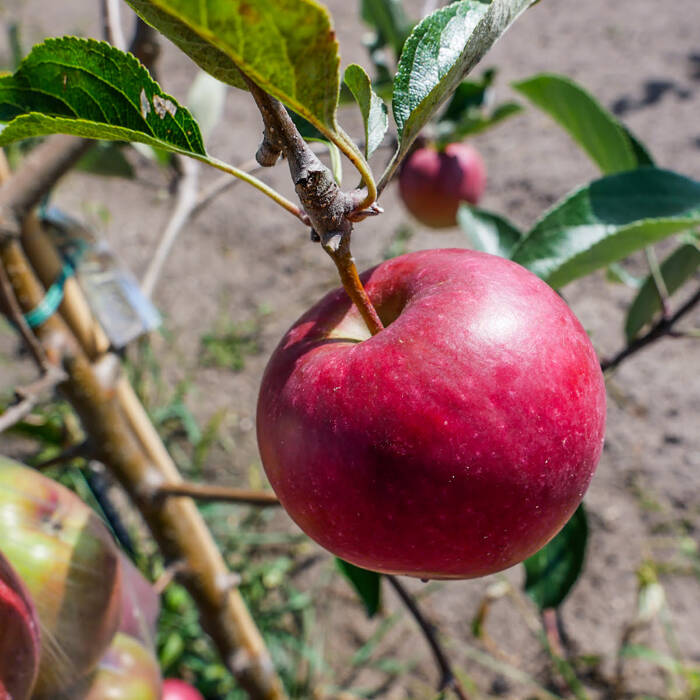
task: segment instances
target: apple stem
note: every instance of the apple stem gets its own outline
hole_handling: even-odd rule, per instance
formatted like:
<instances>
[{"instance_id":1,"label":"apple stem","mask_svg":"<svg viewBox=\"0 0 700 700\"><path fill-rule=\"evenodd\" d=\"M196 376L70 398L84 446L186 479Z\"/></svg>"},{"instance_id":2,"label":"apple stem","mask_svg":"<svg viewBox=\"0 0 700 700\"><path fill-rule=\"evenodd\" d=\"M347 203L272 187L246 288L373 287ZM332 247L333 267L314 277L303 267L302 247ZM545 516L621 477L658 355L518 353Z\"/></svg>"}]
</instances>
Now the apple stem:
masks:
<instances>
[{"instance_id":1,"label":"apple stem","mask_svg":"<svg viewBox=\"0 0 700 700\"><path fill-rule=\"evenodd\" d=\"M323 247L336 265L342 284L346 292L359 311L372 336L383 330L384 326L363 285L350 250L349 235L338 234L329 236L323 243Z\"/></svg>"},{"instance_id":2,"label":"apple stem","mask_svg":"<svg viewBox=\"0 0 700 700\"><path fill-rule=\"evenodd\" d=\"M439 691L451 690L461 700L468 700L466 693L462 687L453 670L445 652L436 636L434 625L426 619L416 601L395 575L386 574L385 577L406 606L420 628L433 654L440 672Z\"/></svg>"},{"instance_id":3,"label":"apple stem","mask_svg":"<svg viewBox=\"0 0 700 700\"><path fill-rule=\"evenodd\" d=\"M676 323L694 309L700 302L700 287L675 313L670 316L664 316L645 334L636 338L611 358L601 360L601 369L606 373L615 369L627 358L660 338L665 336L672 337L676 334L675 327Z\"/></svg>"}]
</instances>

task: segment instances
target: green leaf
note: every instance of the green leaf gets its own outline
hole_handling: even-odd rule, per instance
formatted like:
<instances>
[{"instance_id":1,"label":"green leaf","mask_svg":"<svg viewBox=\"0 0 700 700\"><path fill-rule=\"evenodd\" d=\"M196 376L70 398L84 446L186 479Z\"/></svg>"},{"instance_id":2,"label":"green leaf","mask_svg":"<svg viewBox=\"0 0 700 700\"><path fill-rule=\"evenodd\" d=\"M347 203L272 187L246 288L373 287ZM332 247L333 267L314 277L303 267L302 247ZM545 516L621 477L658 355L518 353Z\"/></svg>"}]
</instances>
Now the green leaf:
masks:
<instances>
[{"instance_id":1,"label":"green leaf","mask_svg":"<svg viewBox=\"0 0 700 700\"><path fill-rule=\"evenodd\" d=\"M559 534L538 552L524 561L526 572L525 591L532 599L540 610L558 607L566 597L580 575L584 561L588 530L586 513L583 504L581 504Z\"/></svg>"},{"instance_id":2,"label":"green leaf","mask_svg":"<svg viewBox=\"0 0 700 700\"><path fill-rule=\"evenodd\" d=\"M441 105L511 23L531 4L532 0L493 0L489 3L476 0L463 0L439 9L418 24L405 43L394 84L392 107L399 134L399 149L397 160L401 158L425 124L430 120Z\"/></svg>"},{"instance_id":3,"label":"green leaf","mask_svg":"<svg viewBox=\"0 0 700 700\"><path fill-rule=\"evenodd\" d=\"M644 280L633 275L626 270L621 263L617 262L618 263L610 263L606 272L606 279L611 282L623 284L633 289L639 289Z\"/></svg>"},{"instance_id":4,"label":"green leaf","mask_svg":"<svg viewBox=\"0 0 700 700\"><path fill-rule=\"evenodd\" d=\"M467 234L475 249L484 252L503 257L510 258L511 253L522 237L522 233L509 221L497 214L473 207L463 202L458 209L457 218L458 225Z\"/></svg>"},{"instance_id":5,"label":"green leaf","mask_svg":"<svg viewBox=\"0 0 700 700\"><path fill-rule=\"evenodd\" d=\"M172 151L198 156L206 155L199 128L190 113L162 90L135 57L96 40L67 37L48 40L34 47L13 75L0 78L0 121L10 122L0 133L0 146L28 137L59 133L65 133L92 139L135 141Z\"/></svg>"},{"instance_id":6,"label":"green leaf","mask_svg":"<svg viewBox=\"0 0 700 700\"><path fill-rule=\"evenodd\" d=\"M696 244L688 243L682 245L663 261L660 266L660 271L669 294L673 294L689 279L693 276L700 266L700 250ZM632 340L646 324L652 320L655 314L661 311L661 302L652 276L650 275L644 282L628 310L625 326L625 334L628 341Z\"/></svg>"},{"instance_id":7,"label":"green leaf","mask_svg":"<svg viewBox=\"0 0 700 700\"><path fill-rule=\"evenodd\" d=\"M352 93L360 109L363 119L365 130L365 159L369 157L381 143L388 128L388 114L386 106L372 89L370 78L362 67L356 64L352 64L347 67L344 77L344 81Z\"/></svg>"},{"instance_id":8,"label":"green leaf","mask_svg":"<svg viewBox=\"0 0 700 700\"><path fill-rule=\"evenodd\" d=\"M477 81L470 80L461 82L453 94L439 120L459 121L463 114L469 110L483 107L486 101L486 96L495 78L496 72L493 68L485 71L481 79Z\"/></svg>"},{"instance_id":9,"label":"green leaf","mask_svg":"<svg viewBox=\"0 0 700 700\"><path fill-rule=\"evenodd\" d=\"M349 582L358 594L364 605L368 617L373 617L379 609L381 598L381 576L379 573L366 570L349 563L337 557L336 562L338 568L343 575Z\"/></svg>"},{"instance_id":10,"label":"green leaf","mask_svg":"<svg viewBox=\"0 0 700 700\"><path fill-rule=\"evenodd\" d=\"M147 22L155 27L205 70L223 82L243 89L247 87L241 73L306 119L328 136L337 136L336 111L339 87L339 66L338 45L327 9L313 0L233 0L203 3L190 0L127 0L129 5Z\"/></svg>"},{"instance_id":11,"label":"green leaf","mask_svg":"<svg viewBox=\"0 0 700 700\"><path fill-rule=\"evenodd\" d=\"M560 124L599 167L604 174L611 174L650 164L650 159L644 148L635 138L633 142L630 133L598 101L579 85L565 76L543 73L513 84L513 87Z\"/></svg>"},{"instance_id":12,"label":"green leaf","mask_svg":"<svg viewBox=\"0 0 700 700\"><path fill-rule=\"evenodd\" d=\"M392 47L396 57L400 55L404 43L411 29L411 24L404 11L401 0L362 0L361 7L361 15L363 20L377 31L377 41L373 48L379 48L388 44Z\"/></svg>"},{"instance_id":13,"label":"green leaf","mask_svg":"<svg viewBox=\"0 0 700 700\"><path fill-rule=\"evenodd\" d=\"M654 166L655 163L651 155L644 144L636 138L636 137L624 124L620 122L620 126L625 132L627 136L630 140L635 157L637 160L637 167Z\"/></svg>"},{"instance_id":14,"label":"green leaf","mask_svg":"<svg viewBox=\"0 0 700 700\"><path fill-rule=\"evenodd\" d=\"M513 253L512 259L529 269L556 288L626 256L672 234L686 230L700 223L700 183L672 172L654 168L640 168L600 179L574 192L547 212L523 239Z\"/></svg>"},{"instance_id":15,"label":"green leaf","mask_svg":"<svg viewBox=\"0 0 700 700\"><path fill-rule=\"evenodd\" d=\"M75 167L79 170L93 174L108 177L120 177L128 179L132 179L135 175L134 169L124 155L123 151L124 145L119 143L105 142L100 142L86 153L78 162Z\"/></svg>"},{"instance_id":16,"label":"green leaf","mask_svg":"<svg viewBox=\"0 0 700 700\"><path fill-rule=\"evenodd\" d=\"M515 102L506 102L496 107L490 114L486 114L479 110L474 110L463 115L461 120L457 122L452 122L444 120L437 123L435 131L435 140L439 146L462 140L469 136L483 132L495 126L506 119L523 111L523 107Z\"/></svg>"}]
</instances>

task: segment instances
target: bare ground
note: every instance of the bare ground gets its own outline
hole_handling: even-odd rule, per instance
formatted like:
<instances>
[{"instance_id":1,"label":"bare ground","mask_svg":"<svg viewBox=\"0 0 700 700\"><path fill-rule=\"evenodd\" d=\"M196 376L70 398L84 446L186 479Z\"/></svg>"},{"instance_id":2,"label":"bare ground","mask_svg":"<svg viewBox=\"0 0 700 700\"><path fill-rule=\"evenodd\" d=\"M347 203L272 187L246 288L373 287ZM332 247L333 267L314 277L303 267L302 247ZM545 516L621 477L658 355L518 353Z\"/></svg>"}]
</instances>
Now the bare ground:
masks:
<instances>
[{"instance_id":1,"label":"bare ground","mask_svg":"<svg viewBox=\"0 0 700 700\"><path fill-rule=\"evenodd\" d=\"M610 675L624 626L634 618L637 604L637 571L646 560L680 563L661 574L678 647L686 661L700 662L700 587L677 550L683 537L697 544L700 521L700 358L696 339L665 340L631 358L609 382L609 413L605 453L586 499L592 528L586 571L562 610L573 652L601 657L600 672ZM207 463L206 475L221 482L243 484L260 471L253 424L257 388L265 362L286 327L336 281L329 261L300 225L256 193L237 186L217 201L184 230L155 294L172 338L154 343L169 383L185 379L193 383L186 402L202 422L224 410L224 436L233 449L214 448ZM649 0L544 1L526 13L482 63L499 67L499 98L509 97L508 82L544 70L567 74L587 86L605 105L616 108L630 128L647 144L660 164L700 180L700 12L696 0L660 3ZM521 224L529 224L549 205L597 173L582 153L546 118L531 109L476 141L488 164L489 184L483 206L506 214ZM145 182L121 182L74 174L62 184L55 198L65 209L93 220L137 275L142 274L172 207L161 173L148 166L140 173ZM474 659L485 645L473 638L469 624L493 578L441 585L425 602L426 611L438 623L455 664L476 682L474 697L528 698L538 695L529 685L507 676L505 666L491 671ZM383 678L379 672L365 671L355 678L349 669L348 657L380 624L366 621L341 580L335 579L319 593L319 630L335 681L362 688ZM633 292L597 274L566 288L565 296L589 332L602 357L623 345L622 322ZM26 46L50 34L97 35L96 9L74 0L57 4L31 0L0 0L0 22L19 21ZM549 685L548 662L514 602L508 598L496 602L487 624L491 653ZM460 232L437 234L422 230L406 216L391 187L383 198L386 215L357 227L354 248L361 268L377 263L399 227L408 223L415 232L408 249L467 245ZM438 676L422 640L406 616L384 641L383 654L413 662L412 668L380 695L385 698L430 697ZM247 357L243 372L201 366L200 339L224 317L237 322L259 322L260 353ZM258 115L243 92L229 91L224 118L208 144L209 151L233 163L249 160L261 135ZM364 30L357 24L356 2L328 2L336 22L344 62L368 62L358 41ZM168 45L158 67L165 88L183 100L196 68ZM661 673L648 664L630 662L625 676L627 692L671 698ZM30 369L11 360L17 343L6 326L0 333L0 389L32 376ZM635 639L670 654L658 621ZM281 190L291 192L284 166L265 176ZM340 117L351 134L360 135L358 116L347 110ZM590 697L612 697L609 691L598 686L593 673L587 679ZM314 587L326 560L305 575ZM520 567L505 574L518 587L523 576ZM387 609L399 608L387 589ZM641 261L633 259L628 268L642 272ZM281 513L277 526L293 527ZM685 325L699 327L698 312ZM379 170L386 151L375 158ZM418 592L424 584L408 582Z\"/></svg>"}]
</instances>

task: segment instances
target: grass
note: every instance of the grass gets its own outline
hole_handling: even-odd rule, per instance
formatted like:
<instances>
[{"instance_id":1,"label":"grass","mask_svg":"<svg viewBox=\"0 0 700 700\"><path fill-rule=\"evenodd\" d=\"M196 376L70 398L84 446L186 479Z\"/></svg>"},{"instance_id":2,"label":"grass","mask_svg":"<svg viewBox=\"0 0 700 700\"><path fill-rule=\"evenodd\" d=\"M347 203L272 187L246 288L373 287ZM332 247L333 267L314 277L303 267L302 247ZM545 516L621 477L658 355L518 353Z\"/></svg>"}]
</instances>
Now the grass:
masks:
<instances>
[{"instance_id":1,"label":"grass","mask_svg":"<svg viewBox=\"0 0 700 700\"><path fill-rule=\"evenodd\" d=\"M262 350L260 339L261 324L260 318L256 318L238 323L234 323L227 319L220 320L213 331L202 335L200 342L201 346L200 361L203 366L223 368L235 372L241 372L245 367L246 358L259 354Z\"/></svg>"}]
</instances>

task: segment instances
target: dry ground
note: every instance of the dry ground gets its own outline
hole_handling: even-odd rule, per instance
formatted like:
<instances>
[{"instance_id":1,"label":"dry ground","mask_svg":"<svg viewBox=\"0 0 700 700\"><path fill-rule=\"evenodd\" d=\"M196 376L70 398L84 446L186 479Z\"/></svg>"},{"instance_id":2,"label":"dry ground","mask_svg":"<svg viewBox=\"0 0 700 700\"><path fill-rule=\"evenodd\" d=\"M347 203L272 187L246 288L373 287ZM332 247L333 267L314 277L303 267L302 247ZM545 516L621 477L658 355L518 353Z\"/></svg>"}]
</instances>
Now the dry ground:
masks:
<instances>
[{"instance_id":1,"label":"dry ground","mask_svg":"<svg viewBox=\"0 0 700 700\"><path fill-rule=\"evenodd\" d=\"M223 431L233 450L215 449L207 462L207 474L223 482L244 484L259 468L253 425L257 386L266 360L287 325L336 281L328 260L299 224L255 192L236 186L184 230L155 294L173 340L155 344L169 383L187 378L192 384L187 403L203 422L222 409L226 414ZM665 340L631 358L610 381L607 441L603 458L587 497L592 529L586 571L562 610L565 626L576 652L603 656L602 671L610 672L623 627L636 613L637 571L646 558L668 558L682 534L697 542L700 523L700 356L696 340ZM616 106L627 123L648 146L660 164L700 180L700 9L697 0L618 0L544 0L524 16L482 63L500 67L499 97L508 97L508 82L544 70L567 74L584 84L607 106ZM531 109L476 141L489 168L489 186L483 205L527 225L555 200L597 174L589 162L551 122ZM62 184L56 199L68 210L92 219L138 276L142 274L171 208L160 173L149 167L142 172L149 185L73 175ZM491 579L444 584L426 603L426 610L439 624L456 664L474 677L483 696L532 697L526 686L475 664L471 650L481 648L471 635L470 622ZM597 274L564 290L603 357L621 347L624 310L633 293ZM46 36L74 32L96 36L95 3L0 0L0 23L19 22L26 46ZM436 234L422 230L405 215L391 187L383 199L386 215L357 227L354 251L362 268L377 262L399 227L407 223L416 230L409 249L467 245L459 232ZM339 681L348 678L347 657L378 625L364 621L358 607L343 595L344 583L337 581L330 588L337 596L325 596L319 634L325 637L326 653ZM224 317L238 323L260 320L260 353L247 357L243 372L201 366L200 339ZM545 656L511 601L497 603L487 627L494 644L512 663L547 683ZM224 119L210 139L209 151L235 164L251 158L260 135L260 120L245 93L229 91ZM662 577L679 647L688 661L700 662L700 589L697 577L676 572ZM427 697L437 675L413 625L407 618L387 639L386 654L415 662L411 672L383 693L382 698ZM330 0L345 62L367 62L359 40L364 30L357 22L356 2ZM169 45L158 66L164 86L183 100L196 69ZM0 388L8 388L29 370L10 361L16 344L8 328L0 334ZM648 665L631 663L629 688L666 698L662 676ZM638 639L668 653L659 625L655 624ZM287 174L282 166L265 176L282 190L290 191ZM358 118L351 109L340 117L350 133L360 135ZM364 687L373 679L368 671L352 683ZM518 567L506 576L518 585L522 574ZM591 696L606 696L591 683ZM699 313L687 323L700 326ZM388 609L398 607L388 594ZM635 259L629 269L643 270ZM377 155L378 169L386 153Z\"/></svg>"}]
</instances>

